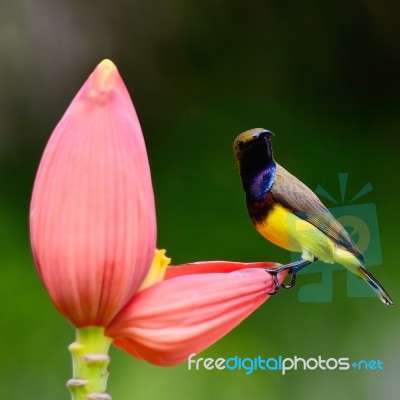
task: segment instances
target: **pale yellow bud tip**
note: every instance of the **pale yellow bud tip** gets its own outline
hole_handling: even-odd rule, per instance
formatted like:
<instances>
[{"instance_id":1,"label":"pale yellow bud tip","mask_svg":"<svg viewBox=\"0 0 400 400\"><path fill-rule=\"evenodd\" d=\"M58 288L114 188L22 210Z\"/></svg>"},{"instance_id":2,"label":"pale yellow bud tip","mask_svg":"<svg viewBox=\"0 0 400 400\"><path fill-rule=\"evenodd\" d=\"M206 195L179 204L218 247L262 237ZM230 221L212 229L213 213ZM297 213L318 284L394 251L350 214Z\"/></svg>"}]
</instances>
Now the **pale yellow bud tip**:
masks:
<instances>
[{"instance_id":1,"label":"pale yellow bud tip","mask_svg":"<svg viewBox=\"0 0 400 400\"><path fill-rule=\"evenodd\" d=\"M113 74L117 71L117 67L116 66L112 61L108 59L104 59L97 65L96 70L97 72L98 70L99 80L107 80L109 76Z\"/></svg>"},{"instance_id":2,"label":"pale yellow bud tip","mask_svg":"<svg viewBox=\"0 0 400 400\"><path fill-rule=\"evenodd\" d=\"M119 81L119 75L118 70L116 66L112 61L108 59L103 59L97 66L91 76L90 89L89 94L89 98L98 98L100 101L103 100L104 95L112 91L117 85Z\"/></svg>"}]
</instances>

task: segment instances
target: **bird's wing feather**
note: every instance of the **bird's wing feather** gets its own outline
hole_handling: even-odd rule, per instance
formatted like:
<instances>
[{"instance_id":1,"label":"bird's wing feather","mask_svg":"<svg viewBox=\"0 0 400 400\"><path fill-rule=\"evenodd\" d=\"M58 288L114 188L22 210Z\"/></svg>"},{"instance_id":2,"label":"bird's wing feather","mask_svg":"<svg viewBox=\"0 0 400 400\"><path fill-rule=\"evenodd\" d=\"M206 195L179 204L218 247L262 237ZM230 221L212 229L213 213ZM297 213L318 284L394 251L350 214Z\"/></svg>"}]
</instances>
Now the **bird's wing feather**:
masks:
<instances>
[{"instance_id":1,"label":"bird's wing feather","mask_svg":"<svg viewBox=\"0 0 400 400\"><path fill-rule=\"evenodd\" d=\"M327 209L318 198L308 187L278 164L276 164L277 167L274 182L270 191L277 202L294 213L300 218L312 224L338 244L344 247L358 258L362 263L364 258L347 232L343 227Z\"/></svg>"}]
</instances>

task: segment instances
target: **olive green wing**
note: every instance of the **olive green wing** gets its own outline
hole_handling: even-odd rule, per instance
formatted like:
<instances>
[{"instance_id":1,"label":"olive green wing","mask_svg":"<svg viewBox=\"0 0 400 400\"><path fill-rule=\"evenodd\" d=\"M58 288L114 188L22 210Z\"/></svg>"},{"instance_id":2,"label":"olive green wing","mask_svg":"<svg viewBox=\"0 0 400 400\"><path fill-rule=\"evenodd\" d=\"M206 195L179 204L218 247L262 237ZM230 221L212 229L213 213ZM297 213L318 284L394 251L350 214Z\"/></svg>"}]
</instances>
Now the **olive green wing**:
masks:
<instances>
[{"instance_id":1,"label":"olive green wing","mask_svg":"<svg viewBox=\"0 0 400 400\"><path fill-rule=\"evenodd\" d=\"M274 181L270 191L278 203L291 211L300 218L310 223L324 233L336 243L342 246L352 253L362 262L364 262L364 258L347 232L342 226L322 203L319 199L308 187L278 164L276 164L276 173Z\"/></svg>"}]
</instances>

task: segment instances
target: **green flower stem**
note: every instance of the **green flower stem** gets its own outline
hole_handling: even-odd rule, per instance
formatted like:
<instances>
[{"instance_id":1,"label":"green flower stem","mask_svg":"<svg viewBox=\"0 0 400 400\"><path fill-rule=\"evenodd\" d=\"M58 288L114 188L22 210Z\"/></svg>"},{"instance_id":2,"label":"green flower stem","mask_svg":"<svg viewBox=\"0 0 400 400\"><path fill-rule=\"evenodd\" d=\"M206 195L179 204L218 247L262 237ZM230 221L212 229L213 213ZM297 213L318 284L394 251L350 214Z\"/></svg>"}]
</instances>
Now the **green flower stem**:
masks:
<instances>
[{"instance_id":1,"label":"green flower stem","mask_svg":"<svg viewBox=\"0 0 400 400\"><path fill-rule=\"evenodd\" d=\"M111 339L105 336L103 327L85 327L76 330L76 341L68 347L72 355L73 365L73 378L66 383L69 388L72 396L72 400L111 400L111 396L106 393L108 373L108 365L110 361L108 354L109 347L111 343Z\"/></svg>"}]
</instances>

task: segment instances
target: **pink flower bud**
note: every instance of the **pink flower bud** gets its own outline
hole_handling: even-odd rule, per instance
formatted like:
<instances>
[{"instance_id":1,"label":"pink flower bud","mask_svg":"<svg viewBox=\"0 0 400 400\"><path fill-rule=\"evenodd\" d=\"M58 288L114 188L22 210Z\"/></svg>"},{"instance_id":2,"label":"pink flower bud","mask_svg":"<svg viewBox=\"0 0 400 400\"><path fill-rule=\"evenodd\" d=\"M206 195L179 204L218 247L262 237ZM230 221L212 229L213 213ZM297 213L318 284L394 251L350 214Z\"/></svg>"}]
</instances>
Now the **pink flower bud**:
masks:
<instances>
[{"instance_id":1,"label":"pink flower bud","mask_svg":"<svg viewBox=\"0 0 400 400\"><path fill-rule=\"evenodd\" d=\"M138 289L148 272L154 254L156 235L156 222L152 184L144 140L139 122L128 92L114 64L107 59L100 63L81 88L52 134L44 152L35 181L31 204L30 221L31 240L35 263L40 277L59 311L77 327L93 325L105 327Z\"/></svg>"}]
</instances>

